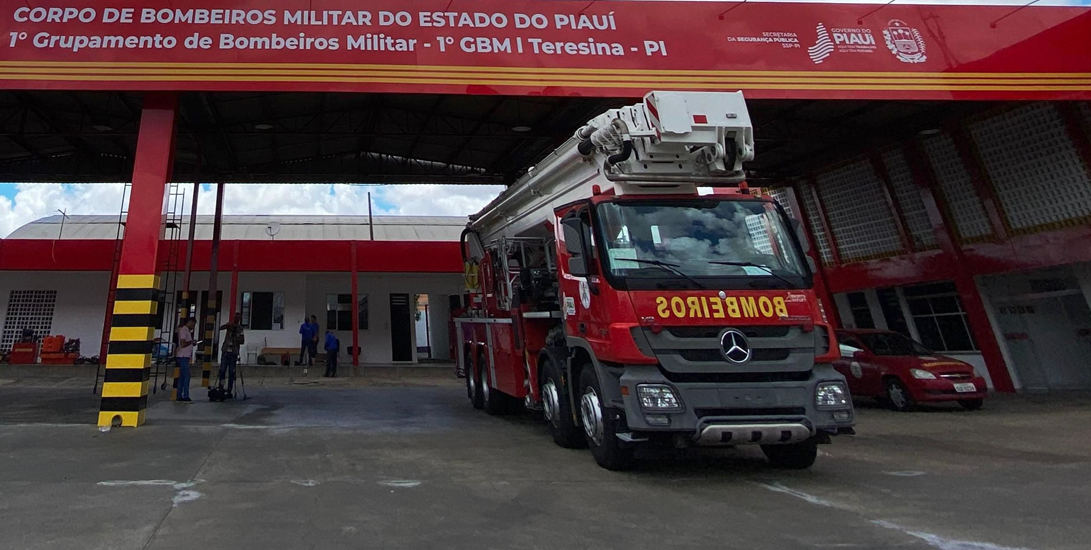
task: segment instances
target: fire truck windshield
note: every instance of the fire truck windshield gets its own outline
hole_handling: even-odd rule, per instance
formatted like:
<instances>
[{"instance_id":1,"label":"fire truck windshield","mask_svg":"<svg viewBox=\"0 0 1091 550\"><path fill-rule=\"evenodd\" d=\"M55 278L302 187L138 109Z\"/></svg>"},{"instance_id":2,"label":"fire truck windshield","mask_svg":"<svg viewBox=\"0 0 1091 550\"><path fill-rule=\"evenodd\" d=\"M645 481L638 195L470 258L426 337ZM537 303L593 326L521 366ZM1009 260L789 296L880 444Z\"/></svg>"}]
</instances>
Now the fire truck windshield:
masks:
<instances>
[{"instance_id":1,"label":"fire truck windshield","mask_svg":"<svg viewBox=\"0 0 1091 550\"><path fill-rule=\"evenodd\" d=\"M684 289L696 285L726 288L785 287L802 288L810 285L810 275L784 216L773 202L753 200L721 200L703 198L699 200L664 201L655 203L630 201L605 202L598 205L598 237L603 243L601 256L607 276L634 289L650 289L675 284Z\"/></svg>"}]
</instances>

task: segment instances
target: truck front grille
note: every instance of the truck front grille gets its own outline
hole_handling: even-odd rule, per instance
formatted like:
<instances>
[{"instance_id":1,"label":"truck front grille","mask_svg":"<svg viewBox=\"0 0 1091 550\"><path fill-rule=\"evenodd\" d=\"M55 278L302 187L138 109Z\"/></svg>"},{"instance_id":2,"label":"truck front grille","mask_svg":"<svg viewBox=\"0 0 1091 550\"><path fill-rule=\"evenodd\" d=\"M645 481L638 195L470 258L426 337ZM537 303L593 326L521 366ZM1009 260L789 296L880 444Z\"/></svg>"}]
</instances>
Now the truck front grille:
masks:
<instances>
[{"instance_id":1,"label":"truck front grille","mask_svg":"<svg viewBox=\"0 0 1091 550\"><path fill-rule=\"evenodd\" d=\"M714 416L800 416L806 415L806 409L803 407L766 407L762 408L701 408L693 410L698 418Z\"/></svg>"},{"instance_id":2,"label":"truck front grille","mask_svg":"<svg viewBox=\"0 0 1091 550\"><path fill-rule=\"evenodd\" d=\"M669 327L664 330L676 338L695 339L693 338L717 338L728 326L711 326L707 327L697 326L690 327ZM748 326L732 327L741 331L749 338L781 338L787 336L792 326L786 325L774 325L772 326Z\"/></svg>"},{"instance_id":3,"label":"truck front grille","mask_svg":"<svg viewBox=\"0 0 1091 550\"><path fill-rule=\"evenodd\" d=\"M695 362L703 362L726 361L720 350L714 349L696 349L694 350L680 350L679 354L684 360ZM751 353L751 361L783 361L789 357L791 350L787 348L782 348L778 349L754 349Z\"/></svg>"}]
</instances>

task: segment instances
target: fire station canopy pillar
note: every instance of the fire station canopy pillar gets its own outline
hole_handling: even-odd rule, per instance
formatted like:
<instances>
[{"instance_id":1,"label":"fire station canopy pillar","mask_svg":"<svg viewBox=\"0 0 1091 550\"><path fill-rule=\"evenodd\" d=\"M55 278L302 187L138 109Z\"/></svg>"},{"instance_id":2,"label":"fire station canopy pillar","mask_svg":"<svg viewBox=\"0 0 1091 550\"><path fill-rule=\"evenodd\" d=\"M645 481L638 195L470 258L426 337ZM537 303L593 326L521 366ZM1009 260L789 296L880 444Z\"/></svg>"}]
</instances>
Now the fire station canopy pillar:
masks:
<instances>
[{"instance_id":1,"label":"fire station canopy pillar","mask_svg":"<svg viewBox=\"0 0 1091 550\"><path fill-rule=\"evenodd\" d=\"M164 234L164 212L167 183L171 179L178 111L178 95L174 93L145 93L138 135L127 218L125 226L101 402L98 420L99 426L108 426L120 420L120 426L135 427L144 423L155 330L157 326L159 296L158 253L160 241Z\"/></svg>"}]
</instances>

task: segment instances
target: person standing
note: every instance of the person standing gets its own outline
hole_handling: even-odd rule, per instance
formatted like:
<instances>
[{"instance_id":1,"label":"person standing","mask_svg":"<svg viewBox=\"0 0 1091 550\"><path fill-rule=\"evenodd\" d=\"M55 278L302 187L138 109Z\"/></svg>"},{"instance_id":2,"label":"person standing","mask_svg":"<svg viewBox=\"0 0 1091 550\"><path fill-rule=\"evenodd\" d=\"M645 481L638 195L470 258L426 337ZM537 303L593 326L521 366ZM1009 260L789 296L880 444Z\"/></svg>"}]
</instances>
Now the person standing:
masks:
<instances>
[{"instance_id":1,"label":"person standing","mask_svg":"<svg viewBox=\"0 0 1091 550\"><path fill-rule=\"evenodd\" d=\"M190 379L190 372L189 367L193 356L194 346L197 342L194 338L193 332L196 322L194 318L187 318L177 331L177 345L175 355L176 362L179 369L176 398L181 402L192 402L189 395Z\"/></svg>"},{"instance_id":2,"label":"person standing","mask_svg":"<svg viewBox=\"0 0 1091 550\"><path fill-rule=\"evenodd\" d=\"M335 378L339 357L339 340L330 329L326 330L324 347L327 355L327 368L324 377Z\"/></svg>"},{"instance_id":3,"label":"person standing","mask_svg":"<svg viewBox=\"0 0 1091 550\"><path fill-rule=\"evenodd\" d=\"M314 360L317 356L318 343L321 335L319 324L317 322L317 317L311 314L310 319L310 333L312 337L308 344L309 360L309 366L314 366Z\"/></svg>"},{"instance_id":4,"label":"person standing","mask_svg":"<svg viewBox=\"0 0 1091 550\"><path fill-rule=\"evenodd\" d=\"M241 323L241 313L236 313L232 321L221 326L220 330L227 331L223 342L221 359L218 377L218 386L223 389L225 377L227 377L227 394L233 398L238 357L244 342L244 333Z\"/></svg>"},{"instance_id":5,"label":"person standing","mask_svg":"<svg viewBox=\"0 0 1091 550\"><path fill-rule=\"evenodd\" d=\"M309 318L305 318L299 329L299 333L301 336L301 345L299 354L299 358L296 364L305 367L313 363L313 355L308 353L312 342L317 336L310 322ZM305 355L309 356L307 362L303 361Z\"/></svg>"}]
</instances>

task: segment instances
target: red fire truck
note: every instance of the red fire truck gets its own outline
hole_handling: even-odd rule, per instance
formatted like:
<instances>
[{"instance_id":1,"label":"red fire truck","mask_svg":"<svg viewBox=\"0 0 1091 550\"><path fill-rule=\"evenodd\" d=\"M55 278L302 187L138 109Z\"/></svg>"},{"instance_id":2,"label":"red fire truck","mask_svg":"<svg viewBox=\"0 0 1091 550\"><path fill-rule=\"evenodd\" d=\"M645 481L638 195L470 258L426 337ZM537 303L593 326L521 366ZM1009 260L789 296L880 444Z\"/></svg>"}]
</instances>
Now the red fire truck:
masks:
<instances>
[{"instance_id":1,"label":"red fire truck","mask_svg":"<svg viewBox=\"0 0 1091 550\"><path fill-rule=\"evenodd\" d=\"M652 92L639 104L608 111L594 119L472 218L461 238L469 289L467 310L455 320L460 373L465 375L468 396L474 407L496 415L511 401L542 412L556 443L564 447L589 446L598 464L609 469L626 469L639 445L760 445L771 464L802 469L813 465L819 443L827 443L832 435L852 433L854 415L844 378L831 367L839 348L812 286L813 261L806 256L806 237L775 201L744 184L743 162L753 158L752 126L742 93Z\"/></svg>"}]
</instances>

